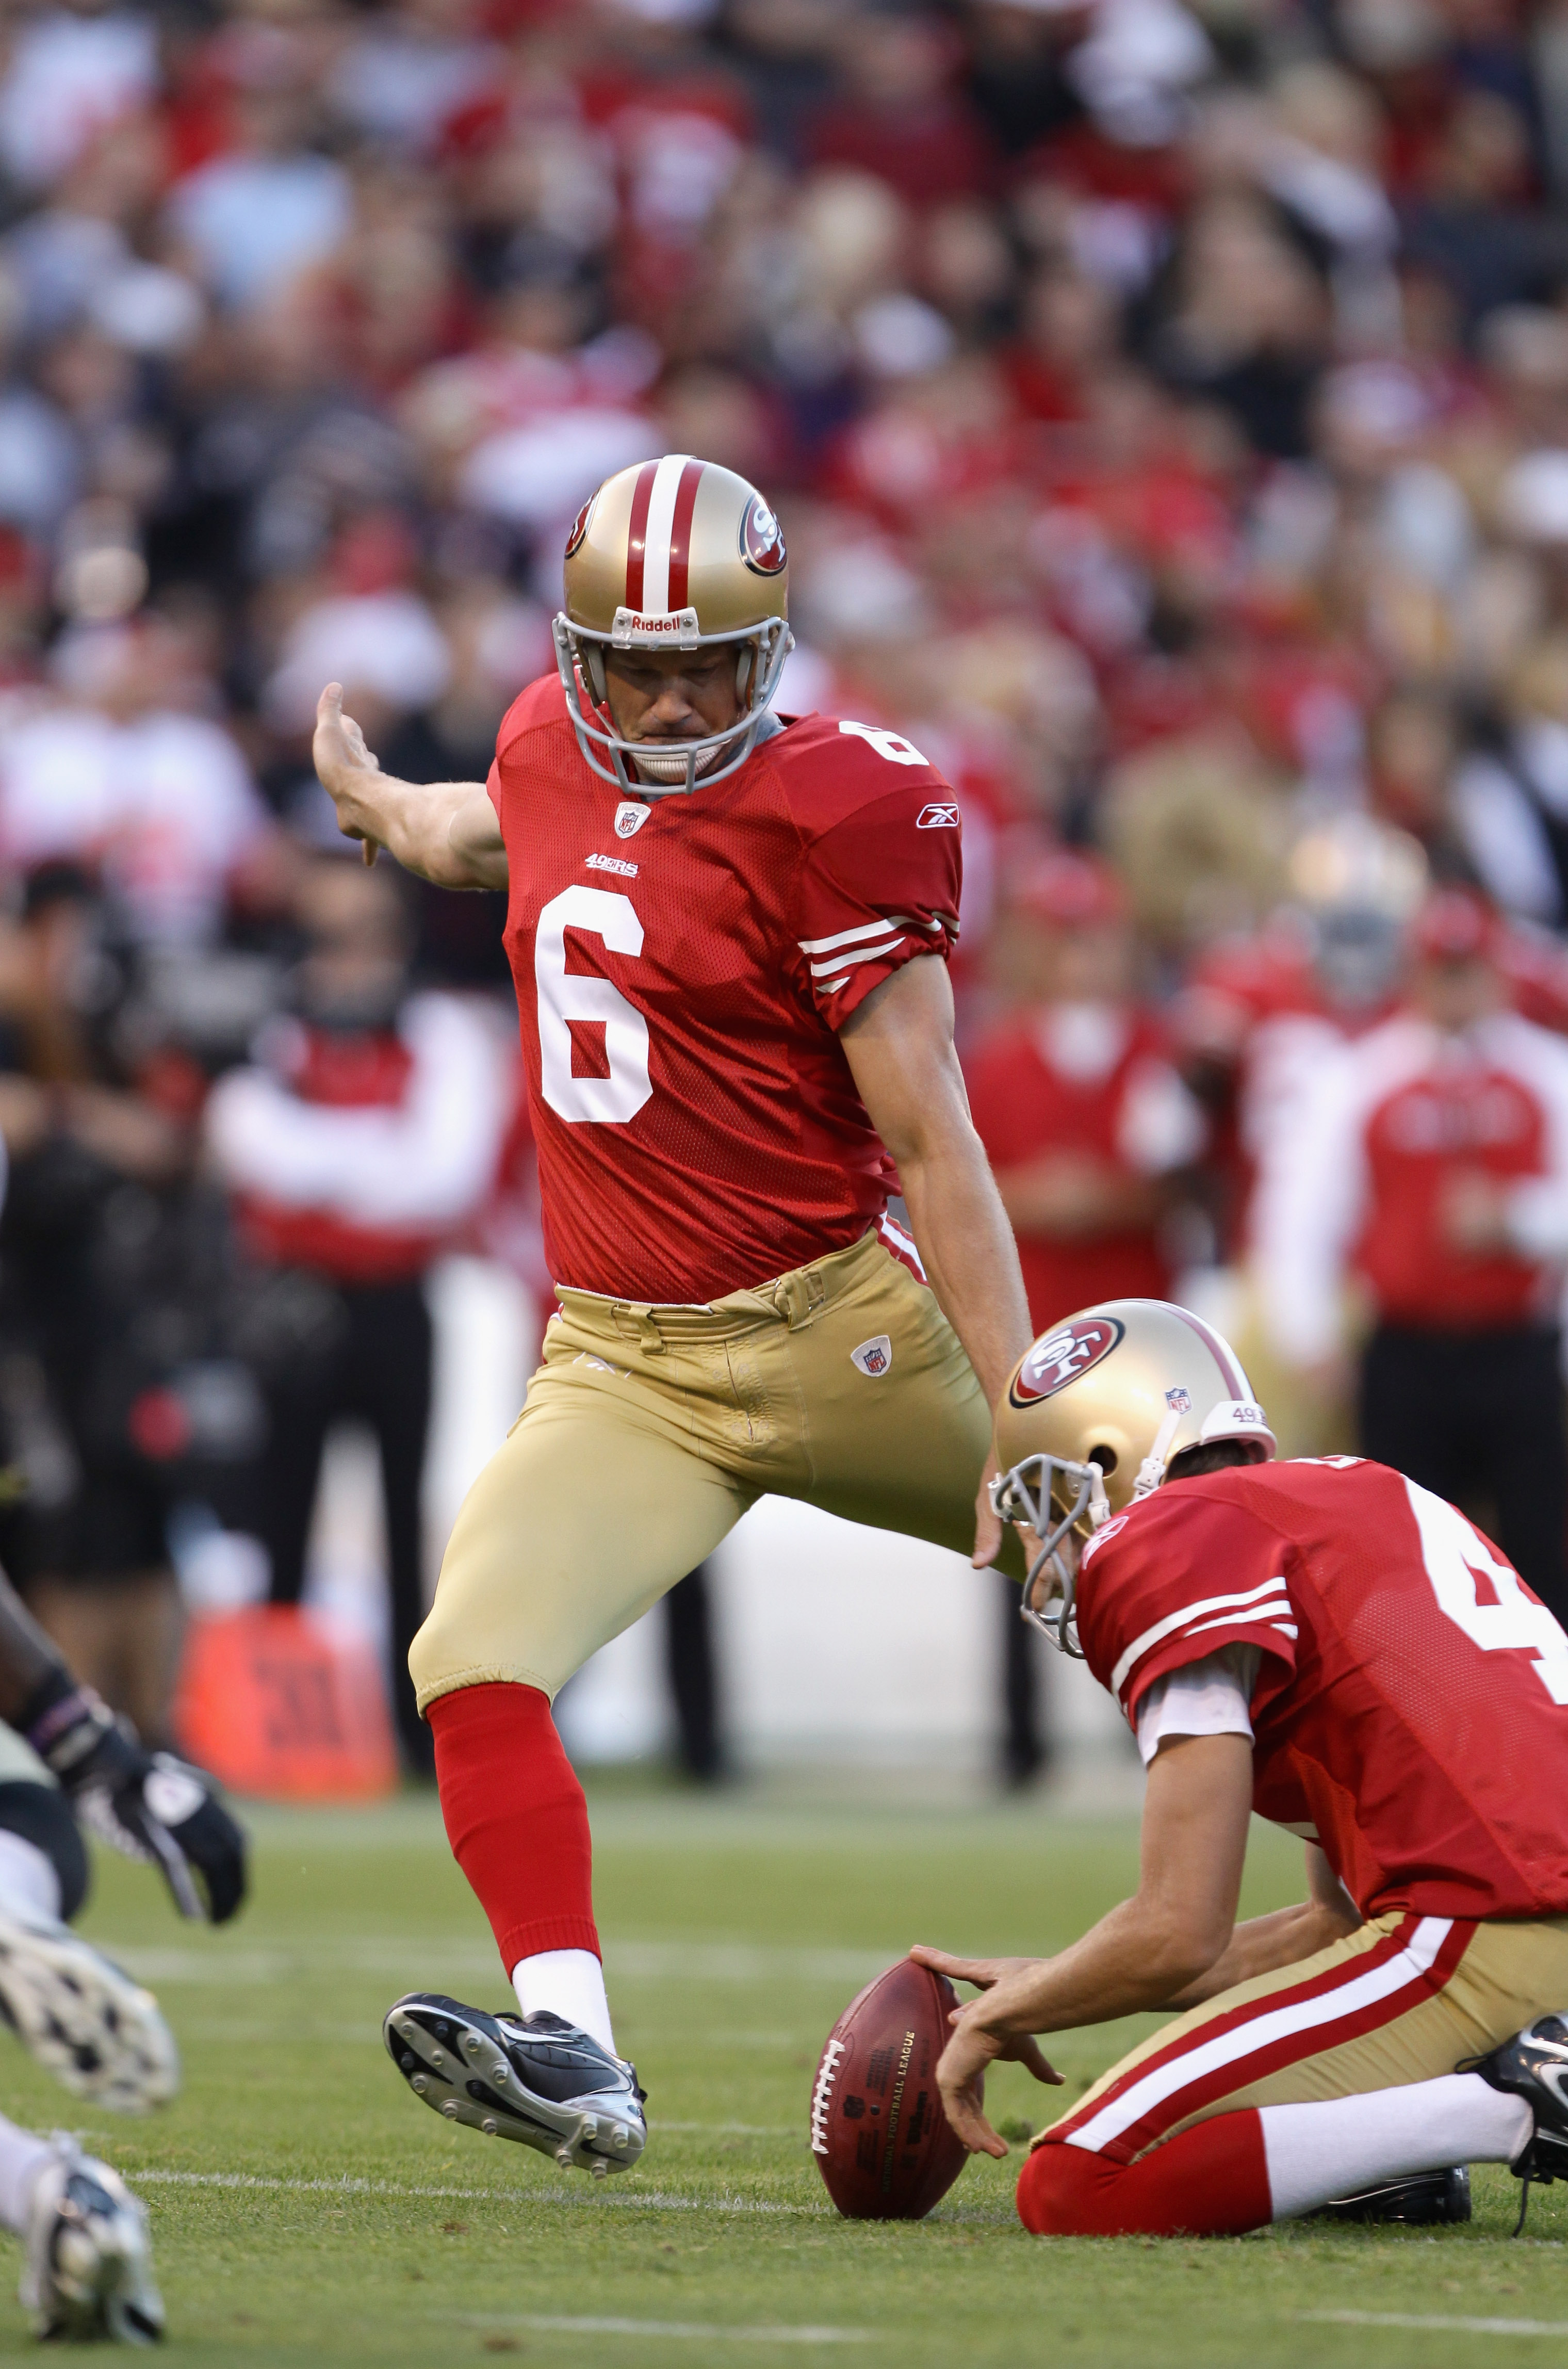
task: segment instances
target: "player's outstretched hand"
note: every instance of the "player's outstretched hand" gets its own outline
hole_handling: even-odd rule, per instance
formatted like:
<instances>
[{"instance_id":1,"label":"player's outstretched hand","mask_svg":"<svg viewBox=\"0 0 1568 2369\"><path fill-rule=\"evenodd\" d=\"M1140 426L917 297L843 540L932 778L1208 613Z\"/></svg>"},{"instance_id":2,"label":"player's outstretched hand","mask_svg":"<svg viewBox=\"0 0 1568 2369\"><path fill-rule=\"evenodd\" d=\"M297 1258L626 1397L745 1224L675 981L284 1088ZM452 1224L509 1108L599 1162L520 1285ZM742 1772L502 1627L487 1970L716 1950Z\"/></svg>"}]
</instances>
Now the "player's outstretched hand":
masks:
<instances>
[{"instance_id":1,"label":"player's outstretched hand","mask_svg":"<svg viewBox=\"0 0 1568 2369\"><path fill-rule=\"evenodd\" d=\"M379 760L368 748L359 723L342 711L343 685L333 681L325 687L318 701L312 757L319 778L334 800L341 832L362 842L367 863L373 862L377 845L356 794L364 776L381 773Z\"/></svg>"},{"instance_id":2,"label":"player's outstretched hand","mask_svg":"<svg viewBox=\"0 0 1568 2369\"><path fill-rule=\"evenodd\" d=\"M211 1780L199 1768L163 1751L153 1756L145 1771L112 1790L94 1791L77 1802L84 1822L127 1855L158 1865L181 1914L221 1925L237 1913L247 1890L246 1834L220 1800Z\"/></svg>"},{"instance_id":3,"label":"player's outstretched hand","mask_svg":"<svg viewBox=\"0 0 1568 2369\"><path fill-rule=\"evenodd\" d=\"M91 1688L71 1684L63 1673L56 1699L29 1730L29 1740L56 1776L81 1823L123 1855L160 1868L181 1915L219 1924L234 1917L245 1899L247 1886L246 1834L220 1801L214 1782L202 1771L166 1752L147 1754L128 1722L115 1716Z\"/></svg>"}]
</instances>

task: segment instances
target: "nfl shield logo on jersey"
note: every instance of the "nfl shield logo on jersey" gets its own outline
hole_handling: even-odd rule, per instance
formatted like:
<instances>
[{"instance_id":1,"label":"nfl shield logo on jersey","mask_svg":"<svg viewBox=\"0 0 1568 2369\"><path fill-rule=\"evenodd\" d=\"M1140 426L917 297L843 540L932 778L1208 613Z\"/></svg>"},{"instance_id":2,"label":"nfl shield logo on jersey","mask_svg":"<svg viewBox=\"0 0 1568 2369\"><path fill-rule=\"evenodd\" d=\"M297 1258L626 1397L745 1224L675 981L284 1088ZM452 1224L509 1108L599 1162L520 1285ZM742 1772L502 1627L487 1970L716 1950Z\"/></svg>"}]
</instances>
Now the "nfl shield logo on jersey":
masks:
<instances>
[{"instance_id":1,"label":"nfl shield logo on jersey","mask_svg":"<svg viewBox=\"0 0 1568 2369\"><path fill-rule=\"evenodd\" d=\"M647 819L652 810L648 805L630 800L623 800L617 807L613 821L616 837L626 839L634 835Z\"/></svg>"},{"instance_id":2,"label":"nfl shield logo on jersey","mask_svg":"<svg viewBox=\"0 0 1568 2369\"><path fill-rule=\"evenodd\" d=\"M875 1379L889 1370L892 1360L892 1347L890 1337L885 1334L865 1341L851 1352L852 1363L864 1374Z\"/></svg>"}]
</instances>

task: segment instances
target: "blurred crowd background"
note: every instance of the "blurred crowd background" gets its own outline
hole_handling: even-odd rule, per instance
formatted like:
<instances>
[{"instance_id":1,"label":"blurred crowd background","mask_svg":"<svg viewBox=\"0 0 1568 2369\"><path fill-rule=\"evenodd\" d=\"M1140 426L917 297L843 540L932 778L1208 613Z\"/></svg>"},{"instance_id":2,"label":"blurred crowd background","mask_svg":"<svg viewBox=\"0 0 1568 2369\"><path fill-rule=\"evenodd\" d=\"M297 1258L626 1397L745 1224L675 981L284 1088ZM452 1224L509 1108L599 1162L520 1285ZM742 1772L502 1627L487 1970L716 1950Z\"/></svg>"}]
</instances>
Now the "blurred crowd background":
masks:
<instances>
[{"instance_id":1,"label":"blurred crowd background","mask_svg":"<svg viewBox=\"0 0 1568 2369\"><path fill-rule=\"evenodd\" d=\"M419 1496L432 1402L431 1271L456 1253L521 1276L537 1314L545 1300L498 898L444 897L345 856L308 761L315 696L335 676L387 770L419 779L482 777L509 698L547 666L565 526L605 474L665 449L698 452L758 481L786 524L796 642L779 706L834 711L907 734L946 772L965 809L960 1036L978 1118L1018 1230L1037 1322L1109 1293L1180 1291L1237 1335L1288 1451L1373 1448L1471 1503L1558 1604L1567 1495L1556 1324L1568 1226L1568 9L1548 0L73 0L0 12L0 1126L11 1172L0 1240L0 1551L86 1675L161 1739L189 1601L302 1598L325 1442L348 1420L379 1448L394 1667L433 1577ZM739 1759L701 1574L675 1598L665 1640L688 1766L707 1776ZM1024 1632L985 1595L990 1725L1005 1774L1029 1778L1049 1745ZM393 1705L409 1767L427 1758L404 1678Z\"/></svg>"}]
</instances>

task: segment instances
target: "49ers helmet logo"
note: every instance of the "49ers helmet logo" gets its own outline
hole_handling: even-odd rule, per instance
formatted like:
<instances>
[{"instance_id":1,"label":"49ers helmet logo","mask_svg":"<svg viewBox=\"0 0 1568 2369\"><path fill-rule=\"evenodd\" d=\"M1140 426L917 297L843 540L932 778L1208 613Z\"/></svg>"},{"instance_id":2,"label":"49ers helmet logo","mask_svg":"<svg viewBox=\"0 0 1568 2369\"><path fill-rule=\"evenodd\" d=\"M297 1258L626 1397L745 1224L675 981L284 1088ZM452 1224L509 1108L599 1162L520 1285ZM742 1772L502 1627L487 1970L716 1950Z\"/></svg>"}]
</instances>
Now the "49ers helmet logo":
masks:
<instances>
[{"instance_id":1,"label":"49ers helmet logo","mask_svg":"<svg viewBox=\"0 0 1568 2369\"><path fill-rule=\"evenodd\" d=\"M746 565L752 572L764 577L775 576L784 569L787 556L784 536L777 516L758 495L747 506L740 526L740 552Z\"/></svg>"},{"instance_id":2,"label":"49ers helmet logo","mask_svg":"<svg viewBox=\"0 0 1568 2369\"><path fill-rule=\"evenodd\" d=\"M1126 1329L1119 1319L1085 1316L1061 1326L1036 1343L1023 1362L1009 1390L1013 1404L1023 1407L1050 1397L1103 1360L1121 1339Z\"/></svg>"},{"instance_id":3,"label":"49ers helmet logo","mask_svg":"<svg viewBox=\"0 0 1568 2369\"><path fill-rule=\"evenodd\" d=\"M589 497L578 512L567 537L564 556L569 560L582 544L587 532L590 513L598 494Z\"/></svg>"}]
</instances>

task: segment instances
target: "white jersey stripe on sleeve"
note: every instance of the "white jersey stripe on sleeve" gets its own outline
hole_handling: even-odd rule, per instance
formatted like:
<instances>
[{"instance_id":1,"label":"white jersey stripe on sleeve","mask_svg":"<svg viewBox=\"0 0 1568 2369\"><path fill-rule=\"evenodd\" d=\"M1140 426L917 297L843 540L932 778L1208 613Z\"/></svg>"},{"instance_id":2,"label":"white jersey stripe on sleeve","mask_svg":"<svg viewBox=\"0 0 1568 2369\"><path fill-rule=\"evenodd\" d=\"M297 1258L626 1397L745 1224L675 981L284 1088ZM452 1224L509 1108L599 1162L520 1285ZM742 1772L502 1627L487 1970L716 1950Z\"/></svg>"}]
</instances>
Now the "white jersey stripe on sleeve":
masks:
<instances>
[{"instance_id":1,"label":"white jersey stripe on sleeve","mask_svg":"<svg viewBox=\"0 0 1568 2369\"><path fill-rule=\"evenodd\" d=\"M880 958L904 943L902 933L877 941L874 944L857 951L847 951L826 961L809 965L813 978L827 979L861 963ZM841 984L841 980L834 978L833 984Z\"/></svg>"},{"instance_id":2,"label":"white jersey stripe on sleeve","mask_svg":"<svg viewBox=\"0 0 1568 2369\"><path fill-rule=\"evenodd\" d=\"M1229 1613L1196 1625L1186 1633L1196 1636L1219 1627L1257 1622L1279 1629L1293 1639L1299 1633L1290 1617L1292 1608L1287 1600L1276 1605L1271 1602L1265 1608Z\"/></svg>"},{"instance_id":3,"label":"white jersey stripe on sleeve","mask_svg":"<svg viewBox=\"0 0 1568 2369\"><path fill-rule=\"evenodd\" d=\"M1453 1921L1427 1917L1419 1922L1406 1947L1381 1963L1328 1990L1247 2020L1191 2050L1176 2054L1117 2093L1079 2130L1070 2134L1065 2143L1097 2153L1166 2100L1211 2074L1299 2032L1331 2026L1422 1983L1435 1963Z\"/></svg>"},{"instance_id":4,"label":"white jersey stripe on sleeve","mask_svg":"<svg viewBox=\"0 0 1568 2369\"><path fill-rule=\"evenodd\" d=\"M679 453L664 455L658 464L650 497L645 537L643 614L665 614L669 609L670 570L676 497L688 455Z\"/></svg>"},{"instance_id":5,"label":"white jersey stripe on sleeve","mask_svg":"<svg viewBox=\"0 0 1568 2369\"><path fill-rule=\"evenodd\" d=\"M1264 1599L1275 1596L1288 1597L1283 1608L1288 1609L1287 1582L1281 1574L1250 1591L1219 1596L1195 1602L1158 1620L1131 1642L1115 1666L1109 1683L1111 1692L1119 1696L1126 1677L1139 1660L1167 1636L1203 1615L1224 1612L1239 1608L1259 1605Z\"/></svg>"},{"instance_id":6,"label":"white jersey stripe on sleeve","mask_svg":"<svg viewBox=\"0 0 1568 2369\"><path fill-rule=\"evenodd\" d=\"M910 925L910 917L896 915L848 929L815 941L797 942L801 951L808 956L826 954L839 948L888 933L897 929Z\"/></svg>"}]
</instances>

